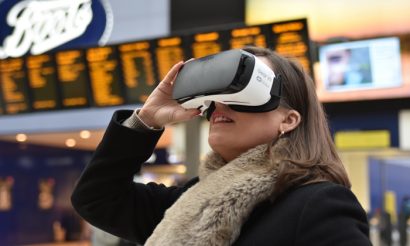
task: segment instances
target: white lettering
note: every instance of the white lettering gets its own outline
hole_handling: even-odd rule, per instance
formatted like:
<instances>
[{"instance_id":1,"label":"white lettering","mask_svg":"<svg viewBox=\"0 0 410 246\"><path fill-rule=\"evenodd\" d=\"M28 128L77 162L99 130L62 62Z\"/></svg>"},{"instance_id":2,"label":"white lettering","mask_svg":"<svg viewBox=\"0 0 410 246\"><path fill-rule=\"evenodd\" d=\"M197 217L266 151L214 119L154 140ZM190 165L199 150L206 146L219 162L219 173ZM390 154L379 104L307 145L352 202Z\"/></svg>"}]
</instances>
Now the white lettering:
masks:
<instances>
[{"instance_id":1,"label":"white lettering","mask_svg":"<svg viewBox=\"0 0 410 246\"><path fill-rule=\"evenodd\" d=\"M0 47L0 59L11 57L18 57L23 55L29 51L34 55L43 53L71 40L72 40L83 34L88 26L91 22L93 15L91 7L91 0L45 0L27 0L18 3L10 10L7 16L7 24L14 28L13 33L4 39L3 47Z\"/></svg>"}]
</instances>

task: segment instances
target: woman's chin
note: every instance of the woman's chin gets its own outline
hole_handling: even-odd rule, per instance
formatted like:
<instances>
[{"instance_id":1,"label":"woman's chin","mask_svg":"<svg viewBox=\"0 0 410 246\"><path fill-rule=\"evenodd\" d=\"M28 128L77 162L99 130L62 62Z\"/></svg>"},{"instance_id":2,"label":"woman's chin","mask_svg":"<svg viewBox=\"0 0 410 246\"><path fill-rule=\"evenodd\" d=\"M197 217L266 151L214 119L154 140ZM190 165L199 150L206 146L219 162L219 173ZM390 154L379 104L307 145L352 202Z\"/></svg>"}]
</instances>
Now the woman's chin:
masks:
<instances>
[{"instance_id":1,"label":"woman's chin","mask_svg":"<svg viewBox=\"0 0 410 246\"><path fill-rule=\"evenodd\" d=\"M208 139L208 143L210 147L214 150L219 146L223 145L220 140L219 142L217 139L210 137Z\"/></svg>"},{"instance_id":2,"label":"woman's chin","mask_svg":"<svg viewBox=\"0 0 410 246\"><path fill-rule=\"evenodd\" d=\"M215 135L209 135L208 140L209 145L213 150L222 149L220 148L224 149L226 148L233 147L227 143L226 138L222 138L221 136Z\"/></svg>"}]
</instances>

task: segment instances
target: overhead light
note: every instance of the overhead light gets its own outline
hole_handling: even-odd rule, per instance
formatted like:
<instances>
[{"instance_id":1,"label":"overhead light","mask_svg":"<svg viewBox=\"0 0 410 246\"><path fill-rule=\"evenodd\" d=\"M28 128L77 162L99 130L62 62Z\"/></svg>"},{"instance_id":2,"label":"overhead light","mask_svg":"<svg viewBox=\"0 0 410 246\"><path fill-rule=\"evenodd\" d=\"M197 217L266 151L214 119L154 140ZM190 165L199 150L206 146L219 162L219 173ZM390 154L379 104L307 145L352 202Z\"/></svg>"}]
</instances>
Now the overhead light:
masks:
<instances>
[{"instance_id":1,"label":"overhead light","mask_svg":"<svg viewBox=\"0 0 410 246\"><path fill-rule=\"evenodd\" d=\"M66 140L65 143L67 147L71 147L70 148L75 146L76 144L76 143L75 139L70 138Z\"/></svg>"},{"instance_id":2,"label":"overhead light","mask_svg":"<svg viewBox=\"0 0 410 246\"><path fill-rule=\"evenodd\" d=\"M83 139L89 139L91 135L91 132L87 130L82 130L80 133L80 137Z\"/></svg>"},{"instance_id":3,"label":"overhead light","mask_svg":"<svg viewBox=\"0 0 410 246\"><path fill-rule=\"evenodd\" d=\"M186 166L184 165L177 165L175 171L176 173L181 174L185 174L187 170Z\"/></svg>"},{"instance_id":4,"label":"overhead light","mask_svg":"<svg viewBox=\"0 0 410 246\"><path fill-rule=\"evenodd\" d=\"M16 141L21 142L25 142L27 139L27 135L25 134L19 133L21 134L17 134L16 137Z\"/></svg>"}]
</instances>

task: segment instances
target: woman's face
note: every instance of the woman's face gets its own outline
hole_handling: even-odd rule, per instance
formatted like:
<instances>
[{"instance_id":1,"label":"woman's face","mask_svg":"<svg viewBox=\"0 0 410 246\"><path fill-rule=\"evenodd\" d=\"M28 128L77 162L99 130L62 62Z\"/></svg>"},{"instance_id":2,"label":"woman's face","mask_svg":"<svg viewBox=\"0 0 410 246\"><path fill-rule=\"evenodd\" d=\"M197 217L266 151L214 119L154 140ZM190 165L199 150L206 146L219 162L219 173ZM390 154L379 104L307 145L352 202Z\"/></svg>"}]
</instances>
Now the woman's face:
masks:
<instances>
[{"instance_id":1,"label":"woman's face","mask_svg":"<svg viewBox=\"0 0 410 246\"><path fill-rule=\"evenodd\" d=\"M230 161L251 148L255 147L258 145L274 141L282 130L280 124L284 121L285 117L283 110L279 108L270 112L256 113L247 113L234 111L226 105L219 103L215 103L215 110L210 119L210 126L208 140L209 144L213 150L221 155L226 161ZM263 62L271 67L271 65L268 59L264 57L259 57Z\"/></svg>"},{"instance_id":2,"label":"woman's face","mask_svg":"<svg viewBox=\"0 0 410 246\"><path fill-rule=\"evenodd\" d=\"M277 139L281 131L289 132L298 126L301 119L300 115L297 111L280 107L270 112L256 113L247 113L234 111L229 106L219 103L215 103L215 110L210 119L210 126L208 140L209 144L213 150L221 155L225 161L230 161L246 151L261 144L269 143ZM262 61L273 69L269 61L266 57L259 57Z\"/></svg>"},{"instance_id":3,"label":"woman's face","mask_svg":"<svg viewBox=\"0 0 410 246\"><path fill-rule=\"evenodd\" d=\"M226 161L230 161L249 149L261 144L268 143L276 139L281 131L280 126L281 122L283 122L285 116L281 109L277 109L269 112L259 113L247 113L234 111L226 105L219 103L215 103L215 110L210 119L210 127L208 141L212 149L223 157Z\"/></svg>"}]
</instances>

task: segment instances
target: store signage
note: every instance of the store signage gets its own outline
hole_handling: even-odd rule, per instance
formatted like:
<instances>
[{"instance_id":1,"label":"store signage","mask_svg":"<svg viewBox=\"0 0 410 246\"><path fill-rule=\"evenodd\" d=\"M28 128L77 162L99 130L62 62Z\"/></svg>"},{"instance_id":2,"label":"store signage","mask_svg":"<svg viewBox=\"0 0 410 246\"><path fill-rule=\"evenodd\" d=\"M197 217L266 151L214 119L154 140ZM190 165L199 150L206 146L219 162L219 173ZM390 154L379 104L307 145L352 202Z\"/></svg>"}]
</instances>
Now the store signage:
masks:
<instances>
[{"instance_id":1,"label":"store signage","mask_svg":"<svg viewBox=\"0 0 410 246\"><path fill-rule=\"evenodd\" d=\"M364 130L360 131L339 131L335 133L335 143L337 148L342 149L353 149L374 148L387 148L392 146L391 141L391 135L390 131L386 130Z\"/></svg>"},{"instance_id":2,"label":"store signage","mask_svg":"<svg viewBox=\"0 0 410 246\"><path fill-rule=\"evenodd\" d=\"M4 59L8 57L19 57L24 55L28 52L33 55L41 54L66 44L72 43L72 45L66 45L66 48L74 48L80 46L100 44L108 39L112 26L112 16L107 15L112 11L107 11L108 3L95 0L24 0L11 5L9 1L4 1L0 3L0 16L5 16L0 21L0 25L9 29L2 33L0 31L0 59Z\"/></svg>"}]
</instances>

